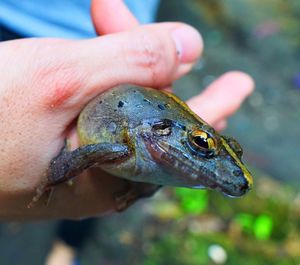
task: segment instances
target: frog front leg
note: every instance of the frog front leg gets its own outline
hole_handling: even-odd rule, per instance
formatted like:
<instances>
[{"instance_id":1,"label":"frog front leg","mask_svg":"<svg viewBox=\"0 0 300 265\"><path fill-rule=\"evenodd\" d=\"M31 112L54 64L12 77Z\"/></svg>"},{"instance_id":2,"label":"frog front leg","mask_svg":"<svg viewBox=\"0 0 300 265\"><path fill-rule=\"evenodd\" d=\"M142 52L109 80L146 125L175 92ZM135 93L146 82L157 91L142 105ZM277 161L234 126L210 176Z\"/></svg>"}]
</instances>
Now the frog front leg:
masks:
<instances>
[{"instance_id":1,"label":"frog front leg","mask_svg":"<svg viewBox=\"0 0 300 265\"><path fill-rule=\"evenodd\" d=\"M47 171L47 178L37 189L36 194L28 206L29 208L32 207L35 202L37 202L44 193L51 193L52 188L60 183L69 181L91 166L118 162L128 158L130 154L130 152L127 146L123 144L100 143L98 144L92 144L84 146L78 148L73 151L69 151L66 143L65 145L57 156L51 160L49 167Z\"/></svg>"}]
</instances>

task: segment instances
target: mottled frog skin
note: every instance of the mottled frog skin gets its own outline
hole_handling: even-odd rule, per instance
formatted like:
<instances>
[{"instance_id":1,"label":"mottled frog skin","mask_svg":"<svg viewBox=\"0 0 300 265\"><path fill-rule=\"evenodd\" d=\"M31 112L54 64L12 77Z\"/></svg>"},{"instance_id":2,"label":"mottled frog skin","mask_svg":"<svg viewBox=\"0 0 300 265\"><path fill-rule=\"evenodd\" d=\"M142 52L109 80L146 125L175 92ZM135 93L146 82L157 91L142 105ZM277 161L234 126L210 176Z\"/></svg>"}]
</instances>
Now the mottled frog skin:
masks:
<instances>
[{"instance_id":1,"label":"mottled frog skin","mask_svg":"<svg viewBox=\"0 0 300 265\"><path fill-rule=\"evenodd\" d=\"M194 188L207 188L219 191L229 196L242 196L252 188L252 176L241 161L242 150L239 144L232 138L221 135L189 109L186 104L172 94L149 88L128 85L113 88L103 93L90 102L83 110L80 115L77 126L80 140L80 147L73 151L68 151L66 147L51 161L48 173L47 183L40 186L34 200L38 199L44 192L48 191L59 183L70 180L89 167L97 166L114 175L128 180L128 190L114 198L118 201L118 211L126 208L138 198L151 196L161 185Z\"/></svg>"}]
</instances>

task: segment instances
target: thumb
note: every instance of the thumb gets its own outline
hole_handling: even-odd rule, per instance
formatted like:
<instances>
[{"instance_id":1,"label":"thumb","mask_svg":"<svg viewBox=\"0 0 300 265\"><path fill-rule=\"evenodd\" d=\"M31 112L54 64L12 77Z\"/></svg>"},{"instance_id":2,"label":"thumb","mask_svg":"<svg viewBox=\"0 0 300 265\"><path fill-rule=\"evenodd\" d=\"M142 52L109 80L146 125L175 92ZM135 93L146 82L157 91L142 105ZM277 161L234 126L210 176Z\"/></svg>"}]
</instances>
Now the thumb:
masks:
<instances>
[{"instance_id":1,"label":"thumb","mask_svg":"<svg viewBox=\"0 0 300 265\"><path fill-rule=\"evenodd\" d=\"M57 108L60 107L66 107L80 111L84 105L101 92L116 85L128 83L144 86L159 87L165 87L184 74L189 70L200 55L203 47L202 41L198 32L190 26L179 23L164 23L138 27L129 31L102 36L94 39L70 42L61 44L60 49L56 48L55 63L45 65L54 69L42 70L47 74L39 77L46 80L50 75L51 82L47 81L46 83L56 84L48 89L47 105ZM62 74L55 75L55 72L59 71L63 69ZM66 79L72 82L63 81Z\"/></svg>"}]
</instances>

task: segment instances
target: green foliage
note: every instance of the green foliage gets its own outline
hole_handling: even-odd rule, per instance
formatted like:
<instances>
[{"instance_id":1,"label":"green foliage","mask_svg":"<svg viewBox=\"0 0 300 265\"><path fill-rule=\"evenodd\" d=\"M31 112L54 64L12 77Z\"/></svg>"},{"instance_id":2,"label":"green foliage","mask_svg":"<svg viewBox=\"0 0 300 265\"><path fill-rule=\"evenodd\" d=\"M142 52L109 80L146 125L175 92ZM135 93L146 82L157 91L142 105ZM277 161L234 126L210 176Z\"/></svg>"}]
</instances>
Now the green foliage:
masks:
<instances>
[{"instance_id":1,"label":"green foliage","mask_svg":"<svg viewBox=\"0 0 300 265\"><path fill-rule=\"evenodd\" d=\"M288 264L300 264L300 212L291 204L295 199L296 193L290 188L267 178L262 178L256 184L262 187L272 187L262 192L254 189L243 198L233 199L213 191L203 190L193 190L181 188L167 190L167 197L163 197L154 203L161 207L155 207L152 213L155 219L157 209L157 218L162 221L161 228L156 222L156 228L159 232L155 236L155 240L148 239L151 246L144 253L146 257L145 265L184 264L191 265L214 264L209 255L210 246L217 245L221 246L226 253L227 261L223 264L242 264L246 265L267 264L283 265ZM167 219L161 217L162 209L167 209L162 205L172 206ZM294 221L288 223L287 217Z\"/></svg>"},{"instance_id":2,"label":"green foliage","mask_svg":"<svg viewBox=\"0 0 300 265\"><path fill-rule=\"evenodd\" d=\"M208 195L206 190L194 190L183 188L176 188L175 192L175 196L178 198L179 202L181 208L184 213L197 214L199 214L205 211L207 207L208 203Z\"/></svg>"},{"instance_id":3,"label":"green foliage","mask_svg":"<svg viewBox=\"0 0 300 265\"><path fill-rule=\"evenodd\" d=\"M272 231L273 225L273 221L271 217L267 215L263 214L259 216L255 219L253 230L254 228L254 233L257 239L262 240L266 240L270 238Z\"/></svg>"},{"instance_id":4,"label":"green foliage","mask_svg":"<svg viewBox=\"0 0 300 265\"><path fill-rule=\"evenodd\" d=\"M242 230L249 234L251 234L255 236L257 240L267 240L270 238L273 228L273 221L271 216L265 214L261 214L256 217L254 215L246 213L240 213L238 214L237 214L234 220L241 226Z\"/></svg>"},{"instance_id":5,"label":"green foliage","mask_svg":"<svg viewBox=\"0 0 300 265\"><path fill-rule=\"evenodd\" d=\"M255 219L256 218L252 215L247 213L240 213L236 215L235 220L236 222L240 224L240 225L244 231L249 233L253 232L253 227Z\"/></svg>"}]
</instances>

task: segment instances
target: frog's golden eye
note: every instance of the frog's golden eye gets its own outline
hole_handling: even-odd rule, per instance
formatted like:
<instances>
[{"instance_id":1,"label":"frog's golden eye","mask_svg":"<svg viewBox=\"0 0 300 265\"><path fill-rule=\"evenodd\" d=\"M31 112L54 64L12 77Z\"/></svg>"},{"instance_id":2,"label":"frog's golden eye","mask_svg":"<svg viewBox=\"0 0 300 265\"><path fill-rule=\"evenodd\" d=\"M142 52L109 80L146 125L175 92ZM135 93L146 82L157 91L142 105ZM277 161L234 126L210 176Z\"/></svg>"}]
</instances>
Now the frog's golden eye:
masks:
<instances>
[{"instance_id":1,"label":"frog's golden eye","mask_svg":"<svg viewBox=\"0 0 300 265\"><path fill-rule=\"evenodd\" d=\"M217 144L214 138L212 138L209 134L204 131L199 130L195 130L191 132L190 132L188 140L189 140L189 144L192 149L192 151L196 152L201 155L208 157L213 156L217 148Z\"/></svg>"}]
</instances>

